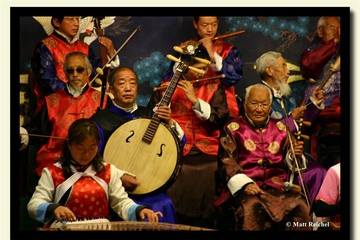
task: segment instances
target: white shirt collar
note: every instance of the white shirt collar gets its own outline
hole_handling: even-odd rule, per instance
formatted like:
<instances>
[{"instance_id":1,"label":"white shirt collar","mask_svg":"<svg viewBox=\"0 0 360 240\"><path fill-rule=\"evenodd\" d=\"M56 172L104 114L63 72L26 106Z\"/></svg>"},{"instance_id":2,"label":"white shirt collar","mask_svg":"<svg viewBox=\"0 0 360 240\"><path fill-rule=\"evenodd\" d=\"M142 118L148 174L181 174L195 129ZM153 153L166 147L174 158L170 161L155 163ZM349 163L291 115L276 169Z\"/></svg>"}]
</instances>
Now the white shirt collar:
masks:
<instances>
[{"instance_id":1,"label":"white shirt collar","mask_svg":"<svg viewBox=\"0 0 360 240\"><path fill-rule=\"evenodd\" d=\"M67 42L71 44L78 40L79 34L78 34L71 39L69 39L66 35L55 29L54 31L58 34L65 38L67 41Z\"/></svg>"},{"instance_id":2,"label":"white shirt collar","mask_svg":"<svg viewBox=\"0 0 360 240\"><path fill-rule=\"evenodd\" d=\"M72 96L77 97L82 93L84 88L86 87L87 83L85 83L83 87L82 86L80 90L78 90L74 89L69 83L66 84L68 92L72 95Z\"/></svg>"}]
</instances>

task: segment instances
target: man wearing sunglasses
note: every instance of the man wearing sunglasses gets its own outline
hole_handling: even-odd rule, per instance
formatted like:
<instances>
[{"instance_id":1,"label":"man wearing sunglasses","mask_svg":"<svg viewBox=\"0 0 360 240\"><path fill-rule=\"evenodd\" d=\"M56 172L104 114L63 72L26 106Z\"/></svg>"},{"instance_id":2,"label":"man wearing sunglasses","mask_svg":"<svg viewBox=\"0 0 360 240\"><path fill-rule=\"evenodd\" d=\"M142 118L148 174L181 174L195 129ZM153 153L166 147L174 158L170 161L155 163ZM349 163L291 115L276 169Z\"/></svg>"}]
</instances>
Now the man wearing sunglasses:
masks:
<instances>
[{"instance_id":1,"label":"man wearing sunglasses","mask_svg":"<svg viewBox=\"0 0 360 240\"><path fill-rule=\"evenodd\" d=\"M101 59L97 57L91 47L86 43L79 39L80 32L85 29L87 24L91 21L92 17L68 16L52 16L50 21L40 21L42 24L45 30L49 35L42 40L35 46L31 59L31 70L29 76L29 81L34 87L33 91L38 103L34 113L36 116L41 107L44 97L59 90L63 89L68 81L64 72L63 67L66 55L71 52L82 52L87 55L92 66L91 80L96 74L95 70L99 67L102 68L102 64ZM114 57L113 59L110 63L110 67L114 68L120 65L120 61L118 56L114 56L116 52L112 40L104 36L100 36L98 39L100 45L105 47L108 59Z\"/></svg>"},{"instance_id":2,"label":"man wearing sunglasses","mask_svg":"<svg viewBox=\"0 0 360 240\"><path fill-rule=\"evenodd\" d=\"M21 140L21 150L25 149L29 143L42 145L36 156L36 174L34 173L28 187L28 191L33 191L39 177L43 168L49 164L53 164L60 156L62 150L62 146L67 134L69 126L76 120L82 118L89 118L95 113L100 106L101 93L88 85L88 81L92 71L92 66L87 56L81 52L73 52L66 55L63 68L67 81L64 88L45 97L40 113L29 123L25 124L20 128Z\"/></svg>"}]
</instances>

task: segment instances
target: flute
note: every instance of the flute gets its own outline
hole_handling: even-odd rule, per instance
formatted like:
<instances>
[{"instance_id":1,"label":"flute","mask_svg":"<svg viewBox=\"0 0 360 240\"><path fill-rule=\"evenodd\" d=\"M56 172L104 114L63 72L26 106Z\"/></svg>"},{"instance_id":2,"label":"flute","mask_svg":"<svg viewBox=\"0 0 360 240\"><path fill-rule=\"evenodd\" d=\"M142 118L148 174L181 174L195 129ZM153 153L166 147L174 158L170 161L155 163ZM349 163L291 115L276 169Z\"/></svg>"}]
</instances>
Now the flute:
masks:
<instances>
[{"instance_id":1,"label":"flute","mask_svg":"<svg viewBox=\"0 0 360 240\"><path fill-rule=\"evenodd\" d=\"M221 78L224 78L225 76L225 74L222 74L217 76L205 78L192 80L188 82L194 83L196 83L200 82L213 80ZM169 86L168 85L165 85L161 86L153 88L153 91L156 91L165 89Z\"/></svg>"},{"instance_id":2,"label":"flute","mask_svg":"<svg viewBox=\"0 0 360 240\"><path fill-rule=\"evenodd\" d=\"M222 35L212 38L212 40L215 40L229 37L244 33L245 31L246 30L241 30L239 31L227 34Z\"/></svg>"}]
</instances>

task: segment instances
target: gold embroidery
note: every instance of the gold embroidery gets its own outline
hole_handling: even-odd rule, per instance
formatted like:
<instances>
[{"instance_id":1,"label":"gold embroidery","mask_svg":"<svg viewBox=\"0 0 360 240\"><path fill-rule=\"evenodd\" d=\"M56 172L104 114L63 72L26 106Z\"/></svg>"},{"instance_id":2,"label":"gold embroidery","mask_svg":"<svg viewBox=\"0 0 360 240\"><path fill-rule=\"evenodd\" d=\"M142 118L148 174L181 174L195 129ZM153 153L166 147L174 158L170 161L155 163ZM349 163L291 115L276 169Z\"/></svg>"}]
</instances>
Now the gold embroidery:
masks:
<instances>
[{"instance_id":1,"label":"gold embroidery","mask_svg":"<svg viewBox=\"0 0 360 240\"><path fill-rule=\"evenodd\" d=\"M275 142L270 143L269 148L268 147L269 152L273 153L274 154L278 152L280 148L280 146L278 142L274 141Z\"/></svg>"},{"instance_id":2,"label":"gold embroidery","mask_svg":"<svg viewBox=\"0 0 360 240\"><path fill-rule=\"evenodd\" d=\"M276 124L279 130L284 131L286 128L285 124L280 121L279 120Z\"/></svg>"},{"instance_id":3,"label":"gold embroidery","mask_svg":"<svg viewBox=\"0 0 360 240\"><path fill-rule=\"evenodd\" d=\"M246 141L245 139L244 145L246 149L250 151L254 151L256 149L256 145L255 144L252 140L248 139Z\"/></svg>"},{"instance_id":4,"label":"gold embroidery","mask_svg":"<svg viewBox=\"0 0 360 240\"><path fill-rule=\"evenodd\" d=\"M235 122L233 122L228 125L228 129L231 131L235 131L235 130L239 129L239 124Z\"/></svg>"},{"instance_id":5,"label":"gold embroidery","mask_svg":"<svg viewBox=\"0 0 360 240\"><path fill-rule=\"evenodd\" d=\"M55 108L59 106L60 102L60 95L56 93L57 94L53 94L49 95L48 99L49 101L49 108Z\"/></svg>"}]
</instances>

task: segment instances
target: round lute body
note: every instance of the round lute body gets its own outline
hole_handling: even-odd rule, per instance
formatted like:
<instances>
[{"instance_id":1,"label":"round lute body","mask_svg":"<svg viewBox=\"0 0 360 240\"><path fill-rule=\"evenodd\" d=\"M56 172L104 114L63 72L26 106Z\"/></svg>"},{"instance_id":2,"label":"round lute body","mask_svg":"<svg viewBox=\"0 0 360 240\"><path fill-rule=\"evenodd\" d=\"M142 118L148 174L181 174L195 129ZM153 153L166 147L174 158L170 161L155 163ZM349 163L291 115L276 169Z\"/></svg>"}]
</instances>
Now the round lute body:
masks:
<instances>
[{"instance_id":1,"label":"round lute body","mask_svg":"<svg viewBox=\"0 0 360 240\"><path fill-rule=\"evenodd\" d=\"M166 190L175 180L180 172L182 164L182 150L179 139L169 126L162 122L155 114L151 119L142 118L134 119L120 126L110 137L105 147L104 154L104 160L115 165L120 169L135 175L140 182L140 184L131 194L137 195L154 193ZM193 60L200 50L198 48L201 43L196 42L188 45L183 48L177 47L174 49L182 53L182 58L178 59L168 54L168 58L179 63L171 80L164 93L162 98L158 104L160 106L169 106L171 98L180 79L181 74L189 68L197 72L204 74L203 70L188 66L188 63ZM211 63L205 59L198 58L197 61Z\"/></svg>"},{"instance_id":2,"label":"round lute body","mask_svg":"<svg viewBox=\"0 0 360 240\"><path fill-rule=\"evenodd\" d=\"M168 125L161 123L154 130L152 120L145 118L139 118L127 122L119 127L110 137L106 145L104 152L104 160L108 163L114 164L118 168L135 175L141 184L130 194L140 195L145 194L150 194L166 190L174 182L180 171L182 164L181 159L182 151L178 138Z\"/></svg>"}]
</instances>

